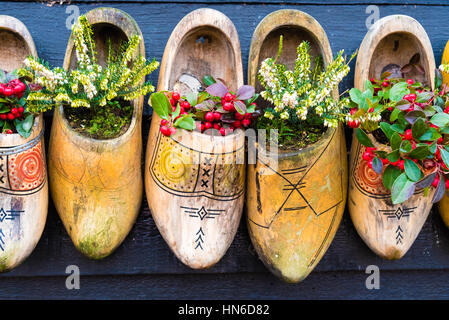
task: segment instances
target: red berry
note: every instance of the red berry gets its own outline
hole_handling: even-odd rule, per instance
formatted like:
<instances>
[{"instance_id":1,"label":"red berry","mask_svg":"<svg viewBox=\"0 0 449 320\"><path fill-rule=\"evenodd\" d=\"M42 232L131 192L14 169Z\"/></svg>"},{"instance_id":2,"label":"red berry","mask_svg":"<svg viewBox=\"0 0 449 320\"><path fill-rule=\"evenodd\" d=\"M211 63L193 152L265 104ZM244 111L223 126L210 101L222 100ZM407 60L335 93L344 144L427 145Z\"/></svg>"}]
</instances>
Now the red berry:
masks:
<instances>
[{"instance_id":1,"label":"red berry","mask_svg":"<svg viewBox=\"0 0 449 320\"><path fill-rule=\"evenodd\" d=\"M369 152L364 152L362 158L364 159L362 160L369 161L373 159L373 154Z\"/></svg>"},{"instance_id":2,"label":"red berry","mask_svg":"<svg viewBox=\"0 0 449 320\"><path fill-rule=\"evenodd\" d=\"M186 110L189 110L191 107L190 103L187 101L183 101L182 103L181 101L181 105L180 103L181 107L182 107Z\"/></svg>"},{"instance_id":3,"label":"red berry","mask_svg":"<svg viewBox=\"0 0 449 320\"><path fill-rule=\"evenodd\" d=\"M437 174L433 182L432 181L432 186L436 188L438 186L439 182L440 179L439 174Z\"/></svg>"},{"instance_id":4,"label":"red berry","mask_svg":"<svg viewBox=\"0 0 449 320\"><path fill-rule=\"evenodd\" d=\"M445 113L449 113L449 107L447 107L443 110L444 112Z\"/></svg>"},{"instance_id":5,"label":"red berry","mask_svg":"<svg viewBox=\"0 0 449 320\"><path fill-rule=\"evenodd\" d=\"M169 136L171 135L171 131L170 128L164 125L160 127L160 132L165 136Z\"/></svg>"},{"instance_id":6,"label":"red berry","mask_svg":"<svg viewBox=\"0 0 449 320\"><path fill-rule=\"evenodd\" d=\"M215 118L213 112L207 112L205 115L205 120L209 122L215 121L214 120Z\"/></svg>"},{"instance_id":7,"label":"red berry","mask_svg":"<svg viewBox=\"0 0 449 320\"><path fill-rule=\"evenodd\" d=\"M176 101L172 98L169 100L172 106L175 106L176 105Z\"/></svg>"},{"instance_id":8,"label":"red berry","mask_svg":"<svg viewBox=\"0 0 449 320\"><path fill-rule=\"evenodd\" d=\"M368 112L372 113L373 111L374 113L374 108L369 108Z\"/></svg>"},{"instance_id":9,"label":"red berry","mask_svg":"<svg viewBox=\"0 0 449 320\"><path fill-rule=\"evenodd\" d=\"M170 130L170 135L172 135L176 134L177 130L175 127L171 127Z\"/></svg>"},{"instance_id":10,"label":"red berry","mask_svg":"<svg viewBox=\"0 0 449 320\"><path fill-rule=\"evenodd\" d=\"M15 115L19 114L18 113L18 109L14 107L11 109L11 113Z\"/></svg>"},{"instance_id":11,"label":"red berry","mask_svg":"<svg viewBox=\"0 0 449 320\"><path fill-rule=\"evenodd\" d=\"M231 102L234 98L234 96L230 93L229 92L225 94L224 97L223 97L226 102Z\"/></svg>"},{"instance_id":12,"label":"red berry","mask_svg":"<svg viewBox=\"0 0 449 320\"><path fill-rule=\"evenodd\" d=\"M438 144L441 144L443 141L443 137L440 137L437 141Z\"/></svg>"},{"instance_id":13,"label":"red berry","mask_svg":"<svg viewBox=\"0 0 449 320\"><path fill-rule=\"evenodd\" d=\"M163 126L167 125L168 121L166 119L162 119L161 121L161 125Z\"/></svg>"},{"instance_id":14,"label":"red berry","mask_svg":"<svg viewBox=\"0 0 449 320\"><path fill-rule=\"evenodd\" d=\"M0 84L0 95L3 95L4 93L4 85L2 84Z\"/></svg>"},{"instance_id":15,"label":"red berry","mask_svg":"<svg viewBox=\"0 0 449 320\"><path fill-rule=\"evenodd\" d=\"M411 79L409 79L406 81L409 86L410 84L410 86L414 84L414 81Z\"/></svg>"},{"instance_id":16,"label":"red berry","mask_svg":"<svg viewBox=\"0 0 449 320\"><path fill-rule=\"evenodd\" d=\"M389 112L390 111L393 111L393 107L388 107Z\"/></svg>"},{"instance_id":17,"label":"red berry","mask_svg":"<svg viewBox=\"0 0 449 320\"><path fill-rule=\"evenodd\" d=\"M196 127L197 125L197 129L201 132L203 132L205 129L205 127L203 123L199 122L197 122Z\"/></svg>"},{"instance_id":18,"label":"red berry","mask_svg":"<svg viewBox=\"0 0 449 320\"><path fill-rule=\"evenodd\" d=\"M449 189L449 180L446 180L445 183L445 188L448 189Z\"/></svg>"},{"instance_id":19,"label":"red berry","mask_svg":"<svg viewBox=\"0 0 449 320\"><path fill-rule=\"evenodd\" d=\"M19 82L18 86L20 87L21 92L24 92L26 89L26 85L24 83L20 82Z\"/></svg>"},{"instance_id":20,"label":"red berry","mask_svg":"<svg viewBox=\"0 0 449 320\"><path fill-rule=\"evenodd\" d=\"M24 108L23 107L19 107L18 110L21 115L24 111Z\"/></svg>"},{"instance_id":21,"label":"red berry","mask_svg":"<svg viewBox=\"0 0 449 320\"><path fill-rule=\"evenodd\" d=\"M244 127L246 128L247 127L251 124L251 120L247 119L243 119L241 122L243 126Z\"/></svg>"},{"instance_id":22,"label":"red berry","mask_svg":"<svg viewBox=\"0 0 449 320\"><path fill-rule=\"evenodd\" d=\"M219 133L223 136L227 135L226 134L226 129L223 127L222 126L219 130Z\"/></svg>"},{"instance_id":23,"label":"red berry","mask_svg":"<svg viewBox=\"0 0 449 320\"><path fill-rule=\"evenodd\" d=\"M415 101L417 97L417 95L413 93L408 95L408 99L407 100L411 102Z\"/></svg>"},{"instance_id":24,"label":"red berry","mask_svg":"<svg viewBox=\"0 0 449 320\"><path fill-rule=\"evenodd\" d=\"M7 114L6 113L2 113L1 115L0 113L0 119L2 120L6 120L7 118Z\"/></svg>"},{"instance_id":25,"label":"red berry","mask_svg":"<svg viewBox=\"0 0 449 320\"><path fill-rule=\"evenodd\" d=\"M13 93L13 89L8 87L7 86L4 90L4 95L7 96L7 97L12 95Z\"/></svg>"},{"instance_id":26,"label":"red berry","mask_svg":"<svg viewBox=\"0 0 449 320\"><path fill-rule=\"evenodd\" d=\"M10 113L9 112L7 116L9 120L14 120L15 118L14 114Z\"/></svg>"},{"instance_id":27,"label":"red berry","mask_svg":"<svg viewBox=\"0 0 449 320\"><path fill-rule=\"evenodd\" d=\"M174 101L179 101L180 97L180 94L177 92L173 92L172 95L172 99L176 100Z\"/></svg>"},{"instance_id":28,"label":"red berry","mask_svg":"<svg viewBox=\"0 0 449 320\"><path fill-rule=\"evenodd\" d=\"M234 107L233 103L229 102L225 102L223 105L223 109L226 111L231 111L235 108Z\"/></svg>"},{"instance_id":29,"label":"red berry","mask_svg":"<svg viewBox=\"0 0 449 320\"><path fill-rule=\"evenodd\" d=\"M365 148L367 152L372 153L375 151L376 151L376 147L367 147Z\"/></svg>"},{"instance_id":30,"label":"red berry","mask_svg":"<svg viewBox=\"0 0 449 320\"><path fill-rule=\"evenodd\" d=\"M402 170L404 170L404 160L401 160L399 163L399 168Z\"/></svg>"},{"instance_id":31,"label":"red berry","mask_svg":"<svg viewBox=\"0 0 449 320\"><path fill-rule=\"evenodd\" d=\"M407 129L404 134L404 138L407 140L412 140L413 138L412 134L412 130L411 129Z\"/></svg>"},{"instance_id":32,"label":"red berry","mask_svg":"<svg viewBox=\"0 0 449 320\"><path fill-rule=\"evenodd\" d=\"M241 122L239 120L235 120L233 123L233 126L236 128L241 128Z\"/></svg>"},{"instance_id":33,"label":"red berry","mask_svg":"<svg viewBox=\"0 0 449 320\"><path fill-rule=\"evenodd\" d=\"M22 93L22 89L20 85L17 85L13 87L13 93L16 95L18 95Z\"/></svg>"},{"instance_id":34,"label":"red berry","mask_svg":"<svg viewBox=\"0 0 449 320\"><path fill-rule=\"evenodd\" d=\"M212 128L212 123L210 122L206 122L205 125L204 124L206 130Z\"/></svg>"},{"instance_id":35,"label":"red berry","mask_svg":"<svg viewBox=\"0 0 449 320\"><path fill-rule=\"evenodd\" d=\"M358 111L358 108L351 108L350 111L350 115L352 115Z\"/></svg>"},{"instance_id":36,"label":"red berry","mask_svg":"<svg viewBox=\"0 0 449 320\"><path fill-rule=\"evenodd\" d=\"M385 159L381 159L382 163L385 165L389 163L389 161L386 157Z\"/></svg>"},{"instance_id":37,"label":"red berry","mask_svg":"<svg viewBox=\"0 0 449 320\"><path fill-rule=\"evenodd\" d=\"M375 78L371 78L370 81L373 85L374 84L376 83Z\"/></svg>"},{"instance_id":38,"label":"red berry","mask_svg":"<svg viewBox=\"0 0 449 320\"><path fill-rule=\"evenodd\" d=\"M368 167L372 169L372 164L373 160L369 160L368 163Z\"/></svg>"},{"instance_id":39,"label":"red berry","mask_svg":"<svg viewBox=\"0 0 449 320\"><path fill-rule=\"evenodd\" d=\"M215 122L216 121L220 121L221 119L221 114L218 112L214 112L213 114Z\"/></svg>"},{"instance_id":40,"label":"red berry","mask_svg":"<svg viewBox=\"0 0 449 320\"><path fill-rule=\"evenodd\" d=\"M6 134L13 134L13 131L11 129L7 129L6 132Z\"/></svg>"},{"instance_id":41,"label":"red berry","mask_svg":"<svg viewBox=\"0 0 449 320\"><path fill-rule=\"evenodd\" d=\"M250 119L251 121L252 117L252 114L250 113L246 113L245 115L245 119Z\"/></svg>"},{"instance_id":42,"label":"red berry","mask_svg":"<svg viewBox=\"0 0 449 320\"><path fill-rule=\"evenodd\" d=\"M386 81L385 80L382 84L383 87L388 87L389 83Z\"/></svg>"},{"instance_id":43,"label":"red berry","mask_svg":"<svg viewBox=\"0 0 449 320\"><path fill-rule=\"evenodd\" d=\"M399 165L401 160L399 158L397 161L393 162L391 162L391 165L396 166L398 166Z\"/></svg>"},{"instance_id":44,"label":"red berry","mask_svg":"<svg viewBox=\"0 0 449 320\"><path fill-rule=\"evenodd\" d=\"M219 130L221 126L219 123L215 123L214 122L213 127L215 130Z\"/></svg>"},{"instance_id":45,"label":"red berry","mask_svg":"<svg viewBox=\"0 0 449 320\"><path fill-rule=\"evenodd\" d=\"M235 114L235 118L236 120L240 120L244 119L244 115L239 113L240 112L236 112Z\"/></svg>"}]
</instances>

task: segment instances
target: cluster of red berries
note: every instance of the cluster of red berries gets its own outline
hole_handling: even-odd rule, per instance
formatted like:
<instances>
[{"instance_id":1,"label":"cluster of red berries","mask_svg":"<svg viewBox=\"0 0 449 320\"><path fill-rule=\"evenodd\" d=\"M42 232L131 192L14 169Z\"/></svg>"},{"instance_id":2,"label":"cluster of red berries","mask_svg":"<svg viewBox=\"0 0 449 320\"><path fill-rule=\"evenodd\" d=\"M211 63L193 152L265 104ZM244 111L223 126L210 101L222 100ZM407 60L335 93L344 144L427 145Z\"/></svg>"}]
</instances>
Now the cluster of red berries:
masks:
<instances>
[{"instance_id":1,"label":"cluster of red berries","mask_svg":"<svg viewBox=\"0 0 449 320\"><path fill-rule=\"evenodd\" d=\"M191 107L189 102L187 101L183 101L181 98L180 94L178 92L168 93L167 91L166 95L169 100L172 107L172 109L173 113L176 109L179 102L180 111L179 115L173 120L175 120L184 115L188 114L188 111ZM160 132L165 136L169 136L173 135L177 132L177 128L173 127L173 123L168 121L164 119L161 120Z\"/></svg>"},{"instance_id":2,"label":"cluster of red berries","mask_svg":"<svg viewBox=\"0 0 449 320\"><path fill-rule=\"evenodd\" d=\"M0 83L0 95L7 97L15 95L16 97L20 99L25 91L26 89L26 85L18 79L14 79L16 80L12 80L6 84Z\"/></svg>"},{"instance_id":3,"label":"cluster of red berries","mask_svg":"<svg viewBox=\"0 0 449 320\"><path fill-rule=\"evenodd\" d=\"M19 99L22 97L26 89L26 85L18 79L16 79L11 81L6 84L0 83L0 96L8 97L15 96ZM12 105L10 111L5 113L0 113L0 120L7 120L12 121L17 118L22 118L23 114L25 110L22 106L18 106ZM7 134L12 134L13 132L10 128L4 131Z\"/></svg>"}]
</instances>

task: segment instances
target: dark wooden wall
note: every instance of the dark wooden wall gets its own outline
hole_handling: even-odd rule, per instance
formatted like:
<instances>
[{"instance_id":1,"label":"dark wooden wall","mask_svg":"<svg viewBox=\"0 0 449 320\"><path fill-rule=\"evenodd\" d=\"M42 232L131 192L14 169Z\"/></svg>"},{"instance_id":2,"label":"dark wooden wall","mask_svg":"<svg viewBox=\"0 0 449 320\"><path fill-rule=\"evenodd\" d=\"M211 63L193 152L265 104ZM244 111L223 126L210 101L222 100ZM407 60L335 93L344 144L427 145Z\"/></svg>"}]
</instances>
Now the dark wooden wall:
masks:
<instances>
[{"instance_id":1,"label":"dark wooden wall","mask_svg":"<svg viewBox=\"0 0 449 320\"><path fill-rule=\"evenodd\" d=\"M344 298L367 299L392 298L449 298L449 231L443 224L437 212L432 212L414 245L402 260L393 262L384 261L374 255L361 240L352 225L347 212L330 248L313 273L302 283L295 285L285 284L270 274L258 259L250 243L244 218L233 244L226 255L215 267L205 271L190 270L177 260L161 237L153 221L145 200L141 212L133 229L121 247L111 256L101 261L89 261L75 250L52 204L50 206L46 228L37 248L25 263L11 272L0 275L0 298L130 298L134 299L147 298L241 299L266 298L283 299ZM243 2L239 0L210 1L148 0L132 1L112 0L99 3L95 1L71 1L82 13L99 6L112 6L128 12L138 23L144 36L147 56L155 56L160 62L168 36L179 20L190 11L202 7L210 7L224 12L235 23L240 38L245 76L251 37L256 26L267 13L284 8L295 8L311 14L322 24L327 33L333 50L345 49L348 54L357 49L366 33L365 21L369 15L366 11L368 5L378 5L381 17L397 13L410 15L422 23L431 40L438 66L446 42L449 38L449 2L445 0L388 0L333 0L327 1L305 0L250 0ZM33 36L39 55L54 65L62 65L66 45L70 31L65 27L67 3L60 5L58 0L55 4L29 1L0 1L0 14L12 15L23 21ZM68 265L78 265L81 272L81 289L68 291L65 286L65 270ZM365 289L366 267L373 264L381 267L380 290ZM145 143L149 125L150 109L146 106L143 132ZM342 90L353 84L353 70L342 85ZM48 130L51 123L51 113L46 118ZM158 71L150 79L157 83Z\"/></svg>"}]
</instances>

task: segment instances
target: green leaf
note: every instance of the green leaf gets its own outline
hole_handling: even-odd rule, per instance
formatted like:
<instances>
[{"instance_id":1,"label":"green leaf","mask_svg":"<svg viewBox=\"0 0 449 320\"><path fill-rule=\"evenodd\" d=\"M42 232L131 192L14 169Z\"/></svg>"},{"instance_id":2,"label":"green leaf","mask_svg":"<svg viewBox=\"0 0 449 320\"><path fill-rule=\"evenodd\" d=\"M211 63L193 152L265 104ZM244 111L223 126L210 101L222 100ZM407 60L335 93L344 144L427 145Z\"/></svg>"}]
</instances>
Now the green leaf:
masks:
<instances>
[{"instance_id":1,"label":"green leaf","mask_svg":"<svg viewBox=\"0 0 449 320\"><path fill-rule=\"evenodd\" d=\"M374 147L374 146L371 141L367 135L361 128L357 128L356 132L356 136L359 142L363 145L367 147Z\"/></svg>"},{"instance_id":2,"label":"green leaf","mask_svg":"<svg viewBox=\"0 0 449 320\"><path fill-rule=\"evenodd\" d=\"M191 130L195 129L195 122L191 115L183 115L174 122L174 126L191 131Z\"/></svg>"},{"instance_id":3,"label":"green leaf","mask_svg":"<svg viewBox=\"0 0 449 320\"><path fill-rule=\"evenodd\" d=\"M418 146L410 152L408 156L413 159L422 160L426 158L430 153L429 146L425 145L427 146Z\"/></svg>"},{"instance_id":4,"label":"green leaf","mask_svg":"<svg viewBox=\"0 0 449 320\"><path fill-rule=\"evenodd\" d=\"M398 102L402 100L404 96L405 95L410 93L409 89L407 88L408 84L405 82L398 82L400 83L396 83L390 90L390 94L389 97L391 101Z\"/></svg>"},{"instance_id":5,"label":"green leaf","mask_svg":"<svg viewBox=\"0 0 449 320\"><path fill-rule=\"evenodd\" d=\"M415 190L415 183L408 179L407 174L403 173L397 177L394 182L391 189L392 196L392 200L393 204L398 204L403 202L410 198L413 194Z\"/></svg>"},{"instance_id":6,"label":"green leaf","mask_svg":"<svg viewBox=\"0 0 449 320\"><path fill-rule=\"evenodd\" d=\"M203 79L203 83L204 83L206 87L211 85L217 82L215 80L212 76L204 76Z\"/></svg>"},{"instance_id":7,"label":"green leaf","mask_svg":"<svg viewBox=\"0 0 449 320\"><path fill-rule=\"evenodd\" d=\"M400 169L390 164L390 165L387 166L383 174L383 184L387 190L391 190L392 187L394 182L397 178L402 172Z\"/></svg>"},{"instance_id":8,"label":"green leaf","mask_svg":"<svg viewBox=\"0 0 449 320\"><path fill-rule=\"evenodd\" d=\"M440 153L443 161L447 168L448 167L449 169L449 153L446 149L442 148L440 148Z\"/></svg>"},{"instance_id":9,"label":"green leaf","mask_svg":"<svg viewBox=\"0 0 449 320\"><path fill-rule=\"evenodd\" d=\"M34 117L33 114L29 114L28 117L27 115L23 121L23 129L28 132L29 130L30 132L34 121Z\"/></svg>"},{"instance_id":10,"label":"green leaf","mask_svg":"<svg viewBox=\"0 0 449 320\"><path fill-rule=\"evenodd\" d=\"M410 141L408 140L403 140L400 145L400 152L403 153L408 153L412 151L412 146Z\"/></svg>"},{"instance_id":11,"label":"green leaf","mask_svg":"<svg viewBox=\"0 0 449 320\"><path fill-rule=\"evenodd\" d=\"M402 142L402 139L400 135L396 132L391 136L390 143L390 145L393 151L399 149L400 146Z\"/></svg>"},{"instance_id":12,"label":"green leaf","mask_svg":"<svg viewBox=\"0 0 449 320\"><path fill-rule=\"evenodd\" d=\"M198 96L196 92L189 92L186 96L186 98L190 105L193 107L198 103L197 100L198 100Z\"/></svg>"},{"instance_id":13,"label":"green leaf","mask_svg":"<svg viewBox=\"0 0 449 320\"><path fill-rule=\"evenodd\" d=\"M449 114L443 113L437 113L431 118L430 122L435 125L439 127L444 127L449 124Z\"/></svg>"},{"instance_id":14,"label":"green leaf","mask_svg":"<svg viewBox=\"0 0 449 320\"><path fill-rule=\"evenodd\" d=\"M401 134L404 134L405 130L405 126L402 125L398 123L396 123L392 125L391 124L390 128L395 131Z\"/></svg>"},{"instance_id":15,"label":"green leaf","mask_svg":"<svg viewBox=\"0 0 449 320\"><path fill-rule=\"evenodd\" d=\"M428 101L433 97L433 93L431 92L420 92L422 93L418 93L417 96L416 102L419 103L424 103Z\"/></svg>"},{"instance_id":16,"label":"green leaf","mask_svg":"<svg viewBox=\"0 0 449 320\"><path fill-rule=\"evenodd\" d=\"M155 92L157 93L153 93L150 97L151 105L154 111L161 118L167 120L169 120L169 116L172 112L172 107L169 100L163 92Z\"/></svg>"},{"instance_id":17,"label":"green leaf","mask_svg":"<svg viewBox=\"0 0 449 320\"><path fill-rule=\"evenodd\" d=\"M422 141L433 141L439 139L441 136L435 128L429 128L424 134L420 136L419 140Z\"/></svg>"},{"instance_id":18,"label":"green leaf","mask_svg":"<svg viewBox=\"0 0 449 320\"><path fill-rule=\"evenodd\" d=\"M362 93L359 89L355 88L353 88L349 91L350 97L351 99L354 103L359 104L362 102Z\"/></svg>"},{"instance_id":19,"label":"green leaf","mask_svg":"<svg viewBox=\"0 0 449 320\"><path fill-rule=\"evenodd\" d=\"M372 161L372 167L374 171L378 174L382 174L383 164L379 157L374 157Z\"/></svg>"},{"instance_id":20,"label":"green leaf","mask_svg":"<svg viewBox=\"0 0 449 320\"><path fill-rule=\"evenodd\" d=\"M392 135L393 135L395 131L391 129L391 125L386 122L380 122L380 127L381 129L385 134L390 141Z\"/></svg>"},{"instance_id":21,"label":"green leaf","mask_svg":"<svg viewBox=\"0 0 449 320\"><path fill-rule=\"evenodd\" d=\"M400 109L394 108L390 116L390 122L393 122L397 120L398 116L401 111Z\"/></svg>"},{"instance_id":22,"label":"green leaf","mask_svg":"<svg viewBox=\"0 0 449 320\"><path fill-rule=\"evenodd\" d=\"M422 173L421 172L420 168L418 167L416 163L409 159L406 159L404 162L405 173L410 180L414 182L418 182L421 178Z\"/></svg>"},{"instance_id":23,"label":"green leaf","mask_svg":"<svg viewBox=\"0 0 449 320\"><path fill-rule=\"evenodd\" d=\"M428 128L424 119L422 118L418 118L415 122L412 127L412 135L415 140L417 140L425 133Z\"/></svg>"},{"instance_id":24,"label":"green leaf","mask_svg":"<svg viewBox=\"0 0 449 320\"><path fill-rule=\"evenodd\" d=\"M387 159L391 162L395 162L400 159L399 158L400 155L398 150L396 150L392 152L387 155Z\"/></svg>"},{"instance_id":25,"label":"green leaf","mask_svg":"<svg viewBox=\"0 0 449 320\"><path fill-rule=\"evenodd\" d=\"M172 115L172 119L176 119L179 116L180 112L180 105L181 104L177 103L176 108Z\"/></svg>"}]
</instances>

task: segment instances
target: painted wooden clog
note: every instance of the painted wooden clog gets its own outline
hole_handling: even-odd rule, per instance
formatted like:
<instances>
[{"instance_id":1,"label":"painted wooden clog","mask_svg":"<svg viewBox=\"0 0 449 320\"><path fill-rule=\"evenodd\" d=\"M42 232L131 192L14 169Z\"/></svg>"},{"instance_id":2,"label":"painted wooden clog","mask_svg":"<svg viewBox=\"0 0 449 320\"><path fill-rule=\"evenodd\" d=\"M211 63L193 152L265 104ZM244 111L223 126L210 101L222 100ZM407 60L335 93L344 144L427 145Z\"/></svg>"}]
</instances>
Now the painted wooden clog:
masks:
<instances>
[{"instance_id":1,"label":"painted wooden clog","mask_svg":"<svg viewBox=\"0 0 449 320\"><path fill-rule=\"evenodd\" d=\"M344 212L347 190L347 157L343 129L340 127L336 129L328 129L320 140L314 144L294 152L283 152L280 148L277 156L266 152L264 148L258 148L257 164L248 164L248 181L247 200L248 228L252 242L259 256L266 266L276 275L288 282L300 282L313 270L325 253L333 239ZM332 53L325 31L315 19L306 13L295 10L280 10L270 14L261 21L254 33L251 43L248 72L248 80L259 92L261 88L257 80L257 74L260 64L266 57L276 57L280 35L283 35L283 52L279 60L291 68L297 56L296 48L304 39L310 42L312 55L321 55L327 65L332 59Z\"/></svg>"},{"instance_id":2,"label":"painted wooden clog","mask_svg":"<svg viewBox=\"0 0 449 320\"><path fill-rule=\"evenodd\" d=\"M417 190L410 199L400 205L393 205L391 201L391 194L383 187L382 176L375 173L362 158L364 148L353 135L350 162L350 179L348 204L351 218L358 233L367 245L378 255L387 259L400 259L406 253L413 243L421 229L432 207L432 194L425 197L422 190ZM408 64L411 58L418 53L420 57L420 63L426 73L407 74L406 77L420 81L433 88L435 64L431 43L424 29L417 21L410 17L401 15L392 15L384 18L376 22L368 31L360 47L355 69L355 88L363 89L365 81L372 77L379 78L384 71L400 70L402 66ZM384 147L378 143L374 143L379 149Z\"/></svg>"},{"instance_id":3,"label":"painted wooden clog","mask_svg":"<svg viewBox=\"0 0 449 320\"><path fill-rule=\"evenodd\" d=\"M225 137L213 136L181 130L174 136L168 138L159 134L160 118L154 113L148 143L145 168L145 181L147 197L152 214L158 228L170 248L183 263L194 269L210 267L219 261L226 252L233 240L239 224L243 208L245 183L244 148L244 133L240 131ZM220 12L210 9L198 9L185 16L174 29L167 43L162 61L157 90L175 90L184 95L189 92L196 91L201 87L202 76L211 75L218 79L222 79L231 90L235 90L243 84L243 76L240 46L236 29L230 19Z\"/></svg>"},{"instance_id":4,"label":"painted wooden clog","mask_svg":"<svg viewBox=\"0 0 449 320\"><path fill-rule=\"evenodd\" d=\"M31 253L40 239L46 221L48 205L48 194L47 173L43 135L44 129L43 120L40 116L35 119L31 135L26 139L17 134L0 134L0 272L10 270L25 260ZM8 16L0 15L0 69L9 72L20 67L24 59L29 55L37 56L36 48L29 32L24 24L15 18Z\"/></svg>"},{"instance_id":5,"label":"painted wooden clog","mask_svg":"<svg viewBox=\"0 0 449 320\"><path fill-rule=\"evenodd\" d=\"M133 225L140 209L143 190L141 167L142 144L141 137L141 124L143 97L132 101L134 111L130 126L124 134L114 139L98 140L83 136L73 130L64 116L63 107L59 106L55 111L50 140L49 155L50 188L54 203L68 233L77 249L90 258L98 259L108 256L122 243ZM132 17L120 10L111 8L98 8L90 11L85 15L92 26L100 63L107 58L107 38L117 44L135 34L142 36L139 27ZM77 64L74 46L74 36L72 32L67 48L63 68L68 69ZM139 52L143 57L145 52L142 40L139 45Z\"/></svg>"},{"instance_id":6,"label":"painted wooden clog","mask_svg":"<svg viewBox=\"0 0 449 320\"><path fill-rule=\"evenodd\" d=\"M447 227L449 228L449 197L447 191L446 193L442 199L438 204L438 209L441 217ZM448 41L445 47L443 54L441 63L444 64L449 64L449 41ZM449 74L442 72L443 83L449 85Z\"/></svg>"}]
</instances>

